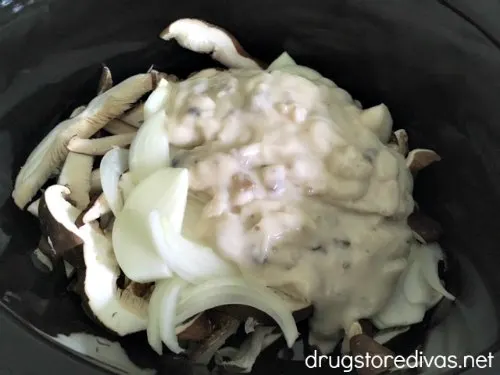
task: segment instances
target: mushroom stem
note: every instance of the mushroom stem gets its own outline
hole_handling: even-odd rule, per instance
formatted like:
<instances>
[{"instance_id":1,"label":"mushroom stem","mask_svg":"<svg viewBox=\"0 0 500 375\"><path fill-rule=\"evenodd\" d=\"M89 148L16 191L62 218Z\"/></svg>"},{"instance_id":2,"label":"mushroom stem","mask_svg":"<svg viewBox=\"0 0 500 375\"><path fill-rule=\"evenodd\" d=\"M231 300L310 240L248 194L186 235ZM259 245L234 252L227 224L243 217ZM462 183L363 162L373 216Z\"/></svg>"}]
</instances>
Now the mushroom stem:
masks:
<instances>
[{"instance_id":1,"label":"mushroom stem","mask_svg":"<svg viewBox=\"0 0 500 375\"><path fill-rule=\"evenodd\" d=\"M91 156L70 152L67 157L58 180L58 184L61 185L67 186L71 191L69 199L74 202L77 208L84 209L90 204L91 175L93 164L93 157Z\"/></svg>"},{"instance_id":2,"label":"mushroom stem","mask_svg":"<svg viewBox=\"0 0 500 375\"><path fill-rule=\"evenodd\" d=\"M84 215L83 214L82 222L86 224L96 220L100 218L105 214L111 212L110 206L108 204L103 193L102 193L88 209Z\"/></svg>"},{"instance_id":3,"label":"mushroom stem","mask_svg":"<svg viewBox=\"0 0 500 375\"><path fill-rule=\"evenodd\" d=\"M97 94L99 95L109 90L113 85L112 75L110 70L107 66L103 65L103 68L100 79L99 81Z\"/></svg>"},{"instance_id":4,"label":"mushroom stem","mask_svg":"<svg viewBox=\"0 0 500 375\"><path fill-rule=\"evenodd\" d=\"M144 103L140 103L124 114L120 117L120 120L136 128L140 128L144 121Z\"/></svg>"},{"instance_id":5,"label":"mushroom stem","mask_svg":"<svg viewBox=\"0 0 500 375\"><path fill-rule=\"evenodd\" d=\"M101 156L115 147L125 147L130 145L135 137L136 133L120 134L101 138L91 139L84 139L76 137L71 140L68 144L67 148L72 152L89 155L97 155Z\"/></svg>"},{"instance_id":6,"label":"mushroom stem","mask_svg":"<svg viewBox=\"0 0 500 375\"><path fill-rule=\"evenodd\" d=\"M194 52L206 54L210 54L213 59L230 68L239 68L262 69L262 67L247 53L236 39L228 32L221 28L201 20L185 18L174 22L160 33L160 38L166 41L174 39L183 47Z\"/></svg>"},{"instance_id":7,"label":"mushroom stem","mask_svg":"<svg viewBox=\"0 0 500 375\"><path fill-rule=\"evenodd\" d=\"M92 171L90 181L91 181L90 185L91 185L90 189L91 193L98 192L102 191L102 188L100 174L100 169L96 169Z\"/></svg>"},{"instance_id":8,"label":"mushroom stem","mask_svg":"<svg viewBox=\"0 0 500 375\"><path fill-rule=\"evenodd\" d=\"M85 139L90 137L105 126L110 120L119 116L124 112L143 95L152 90L152 74L138 74L127 79L92 100L84 111L75 117L62 122L53 129L32 152L21 169L16 179L15 186L12 196L16 205L23 210L27 204L53 173L60 168L69 152L67 145L72 138L76 137Z\"/></svg>"},{"instance_id":9,"label":"mushroom stem","mask_svg":"<svg viewBox=\"0 0 500 375\"><path fill-rule=\"evenodd\" d=\"M104 128L106 131L114 135L124 134L135 133L137 132L137 128L126 123L118 119L114 119L109 122Z\"/></svg>"},{"instance_id":10,"label":"mushroom stem","mask_svg":"<svg viewBox=\"0 0 500 375\"><path fill-rule=\"evenodd\" d=\"M83 112L86 108L87 107L83 105L74 109L72 113L70 114L69 118L73 118L77 116Z\"/></svg>"}]
</instances>

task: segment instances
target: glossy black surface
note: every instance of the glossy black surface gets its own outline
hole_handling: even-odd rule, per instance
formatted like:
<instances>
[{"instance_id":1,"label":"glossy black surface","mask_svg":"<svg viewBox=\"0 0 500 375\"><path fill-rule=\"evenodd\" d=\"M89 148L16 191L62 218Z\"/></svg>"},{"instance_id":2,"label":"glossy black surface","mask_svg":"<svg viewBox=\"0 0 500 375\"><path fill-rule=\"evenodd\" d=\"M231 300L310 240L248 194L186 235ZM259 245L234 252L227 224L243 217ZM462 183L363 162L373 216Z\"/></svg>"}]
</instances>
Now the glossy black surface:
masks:
<instances>
[{"instance_id":1,"label":"glossy black surface","mask_svg":"<svg viewBox=\"0 0 500 375\"><path fill-rule=\"evenodd\" d=\"M429 147L439 151L443 161L425 170L417 179L416 196L422 208L442 223L446 233L442 243L444 248L467 258L480 275L495 306L494 314L500 321L500 275L498 271L500 234L498 227L500 168L500 81L497 77L500 70L499 25L500 6L494 0L458 1L443 2L426 0L307 0L242 1L212 0L83 1L53 0L3 1L0 6L0 299L24 321L53 336L81 331L107 336L86 318L76 298L66 291L66 281L57 275L43 273L34 268L29 255L38 242L37 222L16 208L10 199L13 178L30 151L48 130L76 107L93 97L102 62L109 64L117 80L155 65L159 70L181 75L215 64L207 57L201 57L158 39L157 35L170 22L182 17L199 17L230 30L250 53L269 62L285 49L298 63L310 66L332 79L367 107L383 101L390 107L397 128L408 129L412 147ZM139 367L156 368L165 375L198 373L182 360L159 359L147 346L144 335L133 335L120 341L130 357ZM301 373L305 370L298 362L264 361L256 366L255 374ZM63 354L51 346L55 372L71 364L76 358L61 359ZM26 363L33 361L33 372L46 363L31 351L24 353ZM36 332L25 337L47 343ZM463 283L468 283L468 273L458 275ZM31 374L26 367L13 375ZM0 341L5 338L0 325Z\"/></svg>"}]
</instances>

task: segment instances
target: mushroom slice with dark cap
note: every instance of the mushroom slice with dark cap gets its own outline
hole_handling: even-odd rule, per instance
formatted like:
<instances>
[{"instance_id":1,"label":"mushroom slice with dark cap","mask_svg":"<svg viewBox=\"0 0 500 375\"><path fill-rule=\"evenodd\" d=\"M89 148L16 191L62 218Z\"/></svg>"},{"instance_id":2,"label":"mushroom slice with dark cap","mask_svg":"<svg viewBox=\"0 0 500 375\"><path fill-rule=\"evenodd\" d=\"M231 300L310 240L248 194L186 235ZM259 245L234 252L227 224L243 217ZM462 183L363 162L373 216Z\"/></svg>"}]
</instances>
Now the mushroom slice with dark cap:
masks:
<instances>
[{"instance_id":1,"label":"mushroom slice with dark cap","mask_svg":"<svg viewBox=\"0 0 500 375\"><path fill-rule=\"evenodd\" d=\"M275 325L275 322L272 318L262 311L250 306L244 305L226 305L214 308L214 310L222 312L235 318L241 321L245 321L251 318L256 320L259 324L268 325ZM310 303L298 301L280 293L280 297L284 299L291 308L294 319L296 323L309 319L313 312L313 307Z\"/></svg>"},{"instance_id":2,"label":"mushroom slice with dark cap","mask_svg":"<svg viewBox=\"0 0 500 375\"><path fill-rule=\"evenodd\" d=\"M365 334L361 333L362 334L357 334L350 338L350 348L353 356L361 358L361 357L366 358L368 353L372 358L375 356L382 358L382 366L375 367L371 361L367 361L364 365L357 368L358 375L378 375L384 373L393 367L395 354L390 350L377 342L372 338Z\"/></svg>"},{"instance_id":3,"label":"mushroom slice with dark cap","mask_svg":"<svg viewBox=\"0 0 500 375\"><path fill-rule=\"evenodd\" d=\"M209 337L204 340L193 348L188 351L188 357L194 362L198 364L208 365L215 354L225 343L229 337L236 333L242 321L228 315L221 313L213 313L213 320L215 327Z\"/></svg>"},{"instance_id":4,"label":"mushroom slice with dark cap","mask_svg":"<svg viewBox=\"0 0 500 375\"><path fill-rule=\"evenodd\" d=\"M253 332L249 334L239 348L229 347L224 347L217 351L214 358L216 365L220 366L230 373L250 373L260 353L281 337L281 333L274 332L275 327L257 326Z\"/></svg>"},{"instance_id":5,"label":"mushroom slice with dark cap","mask_svg":"<svg viewBox=\"0 0 500 375\"><path fill-rule=\"evenodd\" d=\"M83 244L83 242L79 235L79 230L75 223L81 211L65 199L70 195L70 191L67 187L59 185L54 185L47 188L40 200L39 209L39 218L42 232L51 246L55 253L54 255L61 255L66 251L74 248Z\"/></svg>"},{"instance_id":6,"label":"mushroom slice with dark cap","mask_svg":"<svg viewBox=\"0 0 500 375\"><path fill-rule=\"evenodd\" d=\"M230 68L246 68L261 69L261 65L254 60L242 47L238 41L229 33L221 28L201 20L185 18L174 22L161 32L160 37L166 41L174 39L183 47L192 51L211 55L213 59Z\"/></svg>"},{"instance_id":7,"label":"mushroom slice with dark cap","mask_svg":"<svg viewBox=\"0 0 500 375\"><path fill-rule=\"evenodd\" d=\"M341 350L342 354L346 354L350 352L351 351L350 344L352 337L363 334L365 332L364 331L360 323L361 322L356 321L348 327L345 331L344 340L343 338Z\"/></svg>"},{"instance_id":8,"label":"mushroom slice with dark cap","mask_svg":"<svg viewBox=\"0 0 500 375\"><path fill-rule=\"evenodd\" d=\"M105 65L103 65L101 74L98 85L97 95L99 95L107 91L112 87L113 87L113 82L111 70Z\"/></svg>"},{"instance_id":9,"label":"mushroom slice with dark cap","mask_svg":"<svg viewBox=\"0 0 500 375\"><path fill-rule=\"evenodd\" d=\"M120 274L120 270L114 255L111 241L101 230L95 221L79 228L81 236L84 242L83 250L86 269L85 274L83 303L102 325L121 336L140 331L146 329L148 301L134 294L130 286L123 290L117 287L117 280Z\"/></svg>"},{"instance_id":10,"label":"mushroom slice with dark cap","mask_svg":"<svg viewBox=\"0 0 500 375\"><path fill-rule=\"evenodd\" d=\"M441 158L435 151L427 149L414 149L409 152L406 161L407 166L414 176L417 172L433 163L441 160Z\"/></svg>"},{"instance_id":11,"label":"mushroom slice with dark cap","mask_svg":"<svg viewBox=\"0 0 500 375\"><path fill-rule=\"evenodd\" d=\"M394 131L390 138L388 144L388 146L396 151L405 157L407 156L408 152L408 136L407 132L403 129L399 129L399 130Z\"/></svg>"},{"instance_id":12,"label":"mushroom slice with dark cap","mask_svg":"<svg viewBox=\"0 0 500 375\"><path fill-rule=\"evenodd\" d=\"M89 138L101 129L112 119L120 115L124 112L143 95L152 90L152 78L150 74L139 74L129 78L93 99L85 109L78 115L62 122L53 129L32 152L21 169L15 181L15 186L12 196L17 206L23 209L28 204L35 194L55 171L63 164L69 152L66 145L74 138Z\"/></svg>"},{"instance_id":13,"label":"mushroom slice with dark cap","mask_svg":"<svg viewBox=\"0 0 500 375\"><path fill-rule=\"evenodd\" d=\"M439 223L428 216L419 211L420 212L414 212L410 214L407 220L408 225L413 230L414 236L419 242L424 243L428 243L433 242L437 242L442 234L442 228Z\"/></svg>"},{"instance_id":14,"label":"mushroom slice with dark cap","mask_svg":"<svg viewBox=\"0 0 500 375\"><path fill-rule=\"evenodd\" d=\"M86 209L82 212L77 220L77 223L86 224L99 219L106 214L110 213L111 209L105 197L104 193L102 193L96 197Z\"/></svg>"}]
</instances>

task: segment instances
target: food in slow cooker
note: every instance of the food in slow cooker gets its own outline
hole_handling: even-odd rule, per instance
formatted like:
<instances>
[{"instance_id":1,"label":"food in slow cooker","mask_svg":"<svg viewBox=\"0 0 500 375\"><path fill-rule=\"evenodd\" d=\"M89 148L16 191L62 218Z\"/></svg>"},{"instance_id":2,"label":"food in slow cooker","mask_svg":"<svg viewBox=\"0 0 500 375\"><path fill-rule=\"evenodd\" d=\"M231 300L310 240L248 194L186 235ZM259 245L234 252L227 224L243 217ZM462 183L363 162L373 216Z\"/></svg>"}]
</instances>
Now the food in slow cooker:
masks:
<instances>
[{"instance_id":1,"label":"food in slow cooker","mask_svg":"<svg viewBox=\"0 0 500 375\"><path fill-rule=\"evenodd\" d=\"M408 134L402 129L394 131L391 114L384 104L365 109L344 90L318 72L298 64L285 52L268 66L251 58L230 33L200 20L184 19L172 23L160 36L166 40L174 40L194 52L209 53L228 69L206 69L183 79L152 69L114 85L111 71L104 66L96 97L54 128L33 151L18 174L12 196L19 208L26 208L40 219L42 239L38 250L53 262L65 262L78 275L72 289L81 295L83 309L98 323L121 336L145 330L151 347L161 355L164 343L171 352L182 353L188 346L191 359L204 364L215 358L217 364L244 372L250 370L259 353L282 335L291 347L299 336L296 321L310 318L309 344L328 354L344 338L342 349L345 354L367 340L375 345L421 321L427 311L444 297L453 300L438 276L438 262L444 259L438 243L440 226L417 209L412 196L413 180L419 170L440 159L434 151L424 149L408 150ZM221 348L243 323L249 336L240 348ZM369 335L359 322L371 321L379 333Z\"/></svg>"}]
</instances>

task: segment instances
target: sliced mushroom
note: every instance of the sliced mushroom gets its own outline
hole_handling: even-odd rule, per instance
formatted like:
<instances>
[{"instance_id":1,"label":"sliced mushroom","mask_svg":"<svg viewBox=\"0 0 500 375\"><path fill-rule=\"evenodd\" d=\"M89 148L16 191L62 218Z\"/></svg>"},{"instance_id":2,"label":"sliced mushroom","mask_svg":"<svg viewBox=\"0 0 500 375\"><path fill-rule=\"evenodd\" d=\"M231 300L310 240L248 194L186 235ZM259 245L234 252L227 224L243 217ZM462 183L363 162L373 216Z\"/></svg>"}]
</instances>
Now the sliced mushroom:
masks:
<instances>
[{"instance_id":1,"label":"sliced mushroom","mask_svg":"<svg viewBox=\"0 0 500 375\"><path fill-rule=\"evenodd\" d=\"M101 192L102 190L101 180L100 175L100 170L98 169L96 169L92 171L91 176L91 181L90 183L91 187L90 189L91 193Z\"/></svg>"},{"instance_id":2,"label":"sliced mushroom","mask_svg":"<svg viewBox=\"0 0 500 375\"><path fill-rule=\"evenodd\" d=\"M52 263L56 258L57 260L57 254L53 247L49 241L45 234L42 234L38 244L38 248L37 249L46 256Z\"/></svg>"},{"instance_id":3,"label":"sliced mushroom","mask_svg":"<svg viewBox=\"0 0 500 375\"><path fill-rule=\"evenodd\" d=\"M225 343L228 338L237 332L238 328L240 325L240 320L225 314L214 314L213 321L216 327L208 338L191 350L188 353L189 358L194 362L198 364L207 365L215 354Z\"/></svg>"},{"instance_id":4,"label":"sliced mushroom","mask_svg":"<svg viewBox=\"0 0 500 375\"><path fill-rule=\"evenodd\" d=\"M100 228L104 230L105 234L107 232L112 232L113 227L115 219L115 217L112 212L109 212L109 213L102 215L99 221L100 227Z\"/></svg>"},{"instance_id":5,"label":"sliced mushroom","mask_svg":"<svg viewBox=\"0 0 500 375\"><path fill-rule=\"evenodd\" d=\"M84 209L89 205L90 201L91 180L91 176L94 158L92 156L69 152L65 161L58 179L58 184L68 187L71 193L69 199L74 202L77 208Z\"/></svg>"},{"instance_id":6,"label":"sliced mushroom","mask_svg":"<svg viewBox=\"0 0 500 375\"><path fill-rule=\"evenodd\" d=\"M412 230L416 239L423 243L427 243L434 242L438 241L442 234L442 228L440 224L436 221L421 212L414 212L408 216L407 222L409 226Z\"/></svg>"},{"instance_id":7,"label":"sliced mushroom","mask_svg":"<svg viewBox=\"0 0 500 375\"><path fill-rule=\"evenodd\" d=\"M342 342L341 353L344 354L351 352L351 346L350 348L351 339L356 336L364 333L363 329L360 323L358 322L354 322L349 328L345 330L345 334L344 338Z\"/></svg>"},{"instance_id":8,"label":"sliced mushroom","mask_svg":"<svg viewBox=\"0 0 500 375\"><path fill-rule=\"evenodd\" d=\"M140 128L144 121L144 103L140 103L124 114L119 118L122 121L136 128Z\"/></svg>"},{"instance_id":9,"label":"sliced mushroom","mask_svg":"<svg viewBox=\"0 0 500 375\"><path fill-rule=\"evenodd\" d=\"M33 251L32 255L32 259L33 265L41 271L43 272L52 271L53 269L53 265L51 259L43 252L38 248Z\"/></svg>"},{"instance_id":10,"label":"sliced mushroom","mask_svg":"<svg viewBox=\"0 0 500 375\"><path fill-rule=\"evenodd\" d=\"M261 66L247 53L236 39L227 31L219 27L197 19L189 19L188 18L178 20L174 22L161 32L160 37L166 41L174 39L183 47L197 53L210 54L213 59L230 68L240 68L261 69Z\"/></svg>"},{"instance_id":11,"label":"sliced mushroom","mask_svg":"<svg viewBox=\"0 0 500 375\"><path fill-rule=\"evenodd\" d=\"M101 75L98 86L97 95L99 95L107 91L113 86L113 82L112 75L110 70L107 66L103 65L103 67Z\"/></svg>"},{"instance_id":12,"label":"sliced mushroom","mask_svg":"<svg viewBox=\"0 0 500 375\"><path fill-rule=\"evenodd\" d=\"M120 274L120 270L113 253L112 244L109 238L104 235L96 222L84 225L79 229L84 242L83 251L86 268L85 275L83 302L86 311L95 317L105 327L121 336L140 331L145 330L147 322L147 308L148 302L143 298L136 296L131 285L122 290L117 287L117 280Z\"/></svg>"},{"instance_id":13,"label":"sliced mushroom","mask_svg":"<svg viewBox=\"0 0 500 375\"><path fill-rule=\"evenodd\" d=\"M48 243L54 251L56 256L61 256L66 251L74 248L80 246L83 242L78 233L78 229L75 224L75 222L81 212L76 208L66 201L66 197L70 195L70 190L64 186L54 185L46 189L45 193L40 200L39 211L39 216L42 233L47 239Z\"/></svg>"},{"instance_id":14,"label":"sliced mushroom","mask_svg":"<svg viewBox=\"0 0 500 375\"><path fill-rule=\"evenodd\" d=\"M178 78L174 75L170 75L166 73L157 71L154 66L153 64L148 71L148 73L152 74L154 79L153 82L153 87L155 90L162 79L167 81L171 80L177 82Z\"/></svg>"},{"instance_id":15,"label":"sliced mushroom","mask_svg":"<svg viewBox=\"0 0 500 375\"><path fill-rule=\"evenodd\" d=\"M78 115L59 124L52 130L32 152L21 169L16 179L15 186L12 196L17 206L23 210L35 194L55 171L63 164L70 150L67 149L67 145L74 137L85 139L90 137L106 125L112 119L119 116L143 95L152 90L152 78L150 74L139 74L129 78L92 100L84 111Z\"/></svg>"},{"instance_id":16,"label":"sliced mushroom","mask_svg":"<svg viewBox=\"0 0 500 375\"><path fill-rule=\"evenodd\" d=\"M80 106L76 108L75 108L71 114L70 114L69 118L73 118L81 114L86 108L86 106Z\"/></svg>"},{"instance_id":17,"label":"sliced mushroom","mask_svg":"<svg viewBox=\"0 0 500 375\"><path fill-rule=\"evenodd\" d=\"M382 366L376 368L370 360L362 366L357 367L358 375L378 375L384 373L394 366L394 360L395 354L390 350L377 342L372 338L364 334L356 334L350 340L350 346L352 355L359 358L364 357L365 359L368 353L372 358L375 356L385 358L382 362Z\"/></svg>"},{"instance_id":18,"label":"sliced mushroom","mask_svg":"<svg viewBox=\"0 0 500 375\"><path fill-rule=\"evenodd\" d=\"M111 212L111 209L103 193L102 193L91 203L87 209L85 209L77 220L78 224L81 221L82 224L87 224L91 222L99 219L105 214Z\"/></svg>"},{"instance_id":19,"label":"sliced mushroom","mask_svg":"<svg viewBox=\"0 0 500 375\"><path fill-rule=\"evenodd\" d=\"M215 364L223 368L230 373L247 373L251 372L252 368L261 352L264 350L279 338L281 337L281 333L274 333L274 327L270 327L258 326L255 331L248 335L239 348L225 347L216 352L215 357Z\"/></svg>"},{"instance_id":20,"label":"sliced mushroom","mask_svg":"<svg viewBox=\"0 0 500 375\"><path fill-rule=\"evenodd\" d=\"M435 151L427 149L415 149L410 151L406 159L407 166L414 176L417 172L433 163L441 160L441 158Z\"/></svg>"},{"instance_id":21,"label":"sliced mushroom","mask_svg":"<svg viewBox=\"0 0 500 375\"><path fill-rule=\"evenodd\" d=\"M101 138L93 139L84 139L77 137L70 140L67 146L68 150L77 153L89 155L97 155L102 156L115 147L125 147L130 145L137 134L135 133L129 133L110 136Z\"/></svg>"},{"instance_id":22,"label":"sliced mushroom","mask_svg":"<svg viewBox=\"0 0 500 375\"><path fill-rule=\"evenodd\" d=\"M388 146L395 150L402 155L406 157L408 153L408 136L407 132L403 129L399 129L394 132L390 137Z\"/></svg>"},{"instance_id":23,"label":"sliced mushroom","mask_svg":"<svg viewBox=\"0 0 500 375\"><path fill-rule=\"evenodd\" d=\"M118 119L113 119L103 128L108 132L113 135L128 134L137 132L137 128L131 125L130 125L123 121Z\"/></svg>"},{"instance_id":24,"label":"sliced mushroom","mask_svg":"<svg viewBox=\"0 0 500 375\"><path fill-rule=\"evenodd\" d=\"M254 319L261 324L271 326L276 324L273 319L263 312L257 309L250 306L242 305L223 305L225 306L216 307L214 310L222 312L235 318L241 321L245 321L250 318ZM307 319L312 315L313 311L313 306L309 304L305 304L301 305L294 306L293 314L294 318L297 323L303 321Z\"/></svg>"},{"instance_id":25,"label":"sliced mushroom","mask_svg":"<svg viewBox=\"0 0 500 375\"><path fill-rule=\"evenodd\" d=\"M177 336L179 340L199 342L209 337L214 331L215 325L210 318L209 315L210 314L202 313L182 325L177 327L176 330Z\"/></svg>"}]
</instances>

